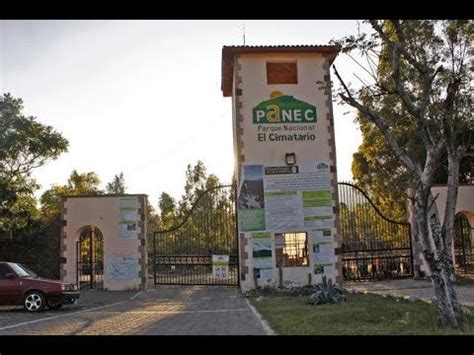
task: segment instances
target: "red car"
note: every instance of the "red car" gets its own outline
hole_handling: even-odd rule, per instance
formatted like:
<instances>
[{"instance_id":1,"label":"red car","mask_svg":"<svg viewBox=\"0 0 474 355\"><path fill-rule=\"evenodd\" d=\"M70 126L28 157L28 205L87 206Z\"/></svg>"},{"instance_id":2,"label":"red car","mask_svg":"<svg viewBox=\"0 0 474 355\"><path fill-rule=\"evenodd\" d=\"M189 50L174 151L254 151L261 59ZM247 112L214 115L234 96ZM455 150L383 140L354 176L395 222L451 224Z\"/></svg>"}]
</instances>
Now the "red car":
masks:
<instances>
[{"instance_id":1,"label":"red car","mask_svg":"<svg viewBox=\"0 0 474 355\"><path fill-rule=\"evenodd\" d=\"M51 280L38 277L36 274L23 265L17 263L0 261L0 305L23 305L26 310L32 312L38 312L44 310L47 305L51 309L59 309L65 304L75 303L80 295L76 285L55 280Z\"/></svg>"}]
</instances>

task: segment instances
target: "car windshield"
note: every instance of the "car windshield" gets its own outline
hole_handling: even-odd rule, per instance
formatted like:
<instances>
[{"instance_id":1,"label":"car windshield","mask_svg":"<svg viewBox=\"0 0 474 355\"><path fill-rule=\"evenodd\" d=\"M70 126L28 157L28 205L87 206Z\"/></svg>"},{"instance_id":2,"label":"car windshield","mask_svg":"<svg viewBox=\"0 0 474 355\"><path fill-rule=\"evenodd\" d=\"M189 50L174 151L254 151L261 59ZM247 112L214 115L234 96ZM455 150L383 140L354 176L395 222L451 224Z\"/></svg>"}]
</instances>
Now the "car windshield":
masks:
<instances>
[{"instance_id":1,"label":"car windshield","mask_svg":"<svg viewBox=\"0 0 474 355\"><path fill-rule=\"evenodd\" d=\"M32 271L28 269L28 268L21 264L11 263L9 263L9 265L19 277L36 277L37 275Z\"/></svg>"}]
</instances>

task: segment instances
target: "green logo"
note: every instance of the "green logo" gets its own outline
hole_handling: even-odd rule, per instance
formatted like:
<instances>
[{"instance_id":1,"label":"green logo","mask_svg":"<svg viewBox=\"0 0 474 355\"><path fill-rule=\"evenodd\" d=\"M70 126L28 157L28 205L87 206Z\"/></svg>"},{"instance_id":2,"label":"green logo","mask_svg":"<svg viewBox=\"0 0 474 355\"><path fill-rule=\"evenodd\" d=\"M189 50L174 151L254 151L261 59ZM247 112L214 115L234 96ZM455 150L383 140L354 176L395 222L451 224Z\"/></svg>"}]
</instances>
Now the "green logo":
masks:
<instances>
[{"instance_id":1,"label":"green logo","mask_svg":"<svg viewBox=\"0 0 474 355\"><path fill-rule=\"evenodd\" d=\"M268 124L291 123L316 123L317 117L316 107L312 105L288 95L283 95L279 92L273 92L271 95L272 99L262 102L253 109L253 124Z\"/></svg>"}]
</instances>

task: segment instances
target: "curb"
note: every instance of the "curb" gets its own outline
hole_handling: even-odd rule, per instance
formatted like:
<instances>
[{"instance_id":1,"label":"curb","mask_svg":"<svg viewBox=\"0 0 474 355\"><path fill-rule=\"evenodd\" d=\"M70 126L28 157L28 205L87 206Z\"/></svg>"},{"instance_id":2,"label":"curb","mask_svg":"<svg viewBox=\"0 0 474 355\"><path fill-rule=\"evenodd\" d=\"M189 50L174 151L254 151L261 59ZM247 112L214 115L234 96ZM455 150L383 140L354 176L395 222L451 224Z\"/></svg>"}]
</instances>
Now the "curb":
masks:
<instances>
[{"instance_id":1,"label":"curb","mask_svg":"<svg viewBox=\"0 0 474 355\"><path fill-rule=\"evenodd\" d=\"M260 314L255 308L256 307L252 306L248 299L249 298L245 298L247 304L251 310L254 315L255 315L260 322L267 336L268 335L277 335L273 330L263 318Z\"/></svg>"},{"instance_id":2,"label":"curb","mask_svg":"<svg viewBox=\"0 0 474 355\"><path fill-rule=\"evenodd\" d=\"M344 288L344 291L348 293L355 294L369 294L379 296L385 298L390 298L396 300L397 302L401 300L415 302L419 301L432 304L433 302L434 301L427 298L423 298L416 296L405 296L395 293L381 293L374 291L370 291L366 289L356 288L350 289Z\"/></svg>"}]
</instances>

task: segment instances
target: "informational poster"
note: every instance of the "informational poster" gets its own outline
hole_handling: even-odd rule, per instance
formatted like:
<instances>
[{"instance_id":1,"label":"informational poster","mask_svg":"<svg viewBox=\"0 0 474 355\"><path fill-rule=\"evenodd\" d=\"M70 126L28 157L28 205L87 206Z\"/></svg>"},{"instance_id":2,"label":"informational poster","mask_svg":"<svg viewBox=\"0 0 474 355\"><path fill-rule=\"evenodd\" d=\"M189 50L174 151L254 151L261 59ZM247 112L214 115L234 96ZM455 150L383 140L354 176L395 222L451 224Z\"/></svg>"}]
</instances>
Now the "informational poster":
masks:
<instances>
[{"instance_id":1,"label":"informational poster","mask_svg":"<svg viewBox=\"0 0 474 355\"><path fill-rule=\"evenodd\" d=\"M275 277L275 272L274 268L254 268L255 277L268 283L272 281Z\"/></svg>"},{"instance_id":2,"label":"informational poster","mask_svg":"<svg viewBox=\"0 0 474 355\"><path fill-rule=\"evenodd\" d=\"M212 255L212 263L213 277L216 279L223 280L228 279L229 271L229 255Z\"/></svg>"},{"instance_id":3,"label":"informational poster","mask_svg":"<svg viewBox=\"0 0 474 355\"><path fill-rule=\"evenodd\" d=\"M272 255L273 245L271 236L271 232L253 232L252 235L252 249L253 263L253 267L257 269L273 268L273 260Z\"/></svg>"},{"instance_id":4,"label":"informational poster","mask_svg":"<svg viewBox=\"0 0 474 355\"><path fill-rule=\"evenodd\" d=\"M310 239L313 244L317 243L332 242L332 229L330 228L318 228L310 230Z\"/></svg>"},{"instance_id":5,"label":"informational poster","mask_svg":"<svg viewBox=\"0 0 474 355\"><path fill-rule=\"evenodd\" d=\"M329 275L333 273L334 267L334 249L331 241L327 241L325 242L321 242L313 243L313 250L314 272L316 274L322 274Z\"/></svg>"},{"instance_id":6,"label":"informational poster","mask_svg":"<svg viewBox=\"0 0 474 355\"><path fill-rule=\"evenodd\" d=\"M264 230L266 229L265 218L265 203L264 196L263 173L263 165L243 165L242 175L239 188L238 197L238 216L239 230L242 232L249 231Z\"/></svg>"},{"instance_id":7,"label":"informational poster","mask_svg":"<svg viewBox=\"0 0 474 355\"><path fill-rule=\"evenodd\" d=\"M139 261L137 258L119 257L106 257L107 263L107 275L108 279L124 279L135 278L139 277L138 273L139 269Z\"/></svg>"},{"instance_id":8,"label":"informational poster","mask_svg":"<svg viewBox=\"0 0 474 355\"><path fill-rule=\"evenodd\" d=\"M265 179L264 183L265 189L265 201L266 207L265 214L267 230L273 230L271 231L298 229L302 228L303 222L302 218L303 212L302 208L301 197L296 187L292 185L298 180L298 167L278 166L273 167L265 167Z\"/></svg>"},{"instance_id":9,"label":"informational poster","mask_svg":"<svg viewBox=\"0 0 474 355\"><path fill-rule=\"evenodd\" d=\"M332 204L331 185L331 175L328 162L323 161L308 166L308 170L312 172L314 181L317 181L312 188L302 192L304 215L304 228L330 228L334 226L334 216Z\"/></svg>"},{"instance_id":10,"label":"informational poster","mask_svg":"<svg viewBox=\"0 0 474 355\"><path fill-rule=\"evenodd\" d=\"M327 264L325 265L324 266L324 274L327 276L331 276L334 272L334 264Z\"/></svg>"},{"instance_id":11,"label":"informational poster","mask_svg":"<svg viewBox=\"0 0 474 355\"><path fill-rule=\"evenodd\" d=\"M331 190L331 176L327 162L304 163L297 166L265 166L264 175L265 210L266 230L276 231L287 230L294 230L312 228L332 227L334 223Z\"/></svg>"},{"instance_id":12,"label":"informational poster","mask_svg":"<svg viewBox=\"0 0 474 355\"><path fill-rule=\"evenodd\" d=\"M331 242L327 242L323 243L313 244L313 252L314 264L326 264L331 263L333 262L334 254L334 250Z\"/></svg>"},{"instance_id":13,"label":"informational poster","mask_svg":"<svg viewBox=\"0 0 474 355\"><path fill-rule=\"evenodd\" d=\"M272 256L272 248L284 248L284 241L281 233L292 231L307 231L313 252L312 265L316 274L331 274L334 269L334 249L333 240L334 218L332 188L331 181L332 175L327 161L311 162L290 166L245 165L243 169L238 201L239 227L240 232L252 231L252 239L253 267L255 275L258 279L274 279L275 268ZM276 233L274 243L271 237L272 233Z\"/></svg>"},{"instance_id":14,"label":"informational poster","mask_svg":"<svg viewBox=\"0 0 474 355\"><path fill-rule=\"evenodd\" d=\"M334 269L334 265L331 263L329 264L315 264L314 267L314 274L323 274L329 276L333 273Z\"/></svg>"},{"instance_id":15,"label":"informational poster","mask_svg":"<svg viewBox=\"0 0 474 355\"><path fill-rule=\"evenodd\" d=\"M119 239L138 239L138 232L137 228L138 222L138 197L120 197L119 218Z\"/></svg>"},{"instance_id":16,"label":"informational poster","mask_svg":"<svg viewBox=\"0 0 474 355\"><path fill-rule=\"evenodd\" d=\"M305 227L313 228L316 227L333 227L334 225L334 221L332 216L328 215L323 215L325 216L309 216L305 217Z\"/></svg>"}]
</instances>

